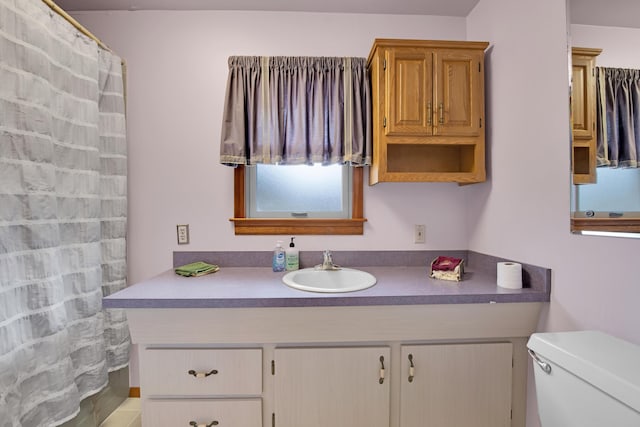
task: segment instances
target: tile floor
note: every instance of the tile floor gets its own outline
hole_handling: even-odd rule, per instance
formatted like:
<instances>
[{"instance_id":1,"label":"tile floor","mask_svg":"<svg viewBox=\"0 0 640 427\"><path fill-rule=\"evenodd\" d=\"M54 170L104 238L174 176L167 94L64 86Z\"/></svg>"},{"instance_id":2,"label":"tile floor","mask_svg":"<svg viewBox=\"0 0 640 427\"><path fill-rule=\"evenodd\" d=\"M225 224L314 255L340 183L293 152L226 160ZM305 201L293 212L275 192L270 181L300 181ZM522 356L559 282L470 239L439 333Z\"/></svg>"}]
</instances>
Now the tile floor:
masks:
<instances>
[{"instance_id":1,"label":"tile floor","mask_svg":"<svg viewBox=\"0 0 640 427\"><path fill-rule=\"evenodd\" d=\"M100 427L141 427L140 404L140 398L128 398L102 423Z\"/></svg>"}]
</instances>

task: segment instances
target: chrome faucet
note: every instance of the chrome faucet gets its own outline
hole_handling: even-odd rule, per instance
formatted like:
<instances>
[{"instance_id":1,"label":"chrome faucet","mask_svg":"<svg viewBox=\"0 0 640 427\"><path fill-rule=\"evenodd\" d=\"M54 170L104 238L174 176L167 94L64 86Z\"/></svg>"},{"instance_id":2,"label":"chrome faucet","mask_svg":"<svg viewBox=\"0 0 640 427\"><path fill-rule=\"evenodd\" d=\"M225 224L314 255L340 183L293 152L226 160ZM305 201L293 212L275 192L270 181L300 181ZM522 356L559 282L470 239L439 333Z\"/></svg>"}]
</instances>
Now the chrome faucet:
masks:
<instances>
[{"instance_id":1,"label":"chrome faucet","mask_svg":"<svg viewBox=\"0 0 640 427\"><path fill-rule=\"evenodd\" d=\"M323 253L323 263L315 267L316 269L325 270L337 270L341 269L341 267L337 265L334 264L332 260L332 255L330 250L324 250Z\"/></svg>"}]
</instances>

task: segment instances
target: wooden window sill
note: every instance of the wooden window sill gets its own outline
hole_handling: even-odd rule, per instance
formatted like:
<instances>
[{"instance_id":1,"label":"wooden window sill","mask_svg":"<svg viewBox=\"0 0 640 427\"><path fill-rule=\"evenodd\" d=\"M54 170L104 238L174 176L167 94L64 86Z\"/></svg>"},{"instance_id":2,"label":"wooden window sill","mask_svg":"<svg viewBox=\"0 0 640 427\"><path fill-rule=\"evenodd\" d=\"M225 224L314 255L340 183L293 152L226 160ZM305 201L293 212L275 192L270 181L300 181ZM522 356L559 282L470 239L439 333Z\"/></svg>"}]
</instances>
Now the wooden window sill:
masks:
<instances>
[{"instance_id":1,"label":"wooden window sill","mask_svg":"<svg viewBox=\"0 0 640 427\"><path fill-rule=\"evenodd\" d=\"M363 226L367 219L294 219L262 218L231 218L230 221L234 222L235 230L235 235L275 235L282 234L313 235L363 235Z\"/></svg>"}]
</instances>

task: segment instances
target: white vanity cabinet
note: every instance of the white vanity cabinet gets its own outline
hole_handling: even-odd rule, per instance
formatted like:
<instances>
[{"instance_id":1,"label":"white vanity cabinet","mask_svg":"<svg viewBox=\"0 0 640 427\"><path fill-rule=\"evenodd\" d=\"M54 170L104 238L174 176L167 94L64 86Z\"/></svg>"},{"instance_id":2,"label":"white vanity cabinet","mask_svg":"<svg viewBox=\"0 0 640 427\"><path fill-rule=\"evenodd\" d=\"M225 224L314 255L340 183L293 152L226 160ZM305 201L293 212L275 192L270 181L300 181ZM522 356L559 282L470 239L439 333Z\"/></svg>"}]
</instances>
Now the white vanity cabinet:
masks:
<instances>
[{"instance_id":1,"label":"white vanity cabinet","mask_svg":"<svg viewBox=\"0 0 640 427\"><path fill-rule=\"evenodd\" d=\"M275 389L274 422L277 427L352 427L356 426L381 427L389 427L389 385L390 347L341 347L314 347L312 348L276 348L274 354L274 373Z\"/></svg>"},{"instance_id":2,"label":"white vanity cabinet","mask_svg":"<svg viewBox=\"0 0 640 427\"><path fill-rule=\"evenodd\" d=\"M401 346L402 372L400 394L400 427L445 426L505 427L511 426L512 360L512 342L503 343L476 343Z\"/></svg>"},{"instance_id":3,"label":"white vanity cabinet","mask_svg":"<svg viewBox=\"0 0 640 427\"><path fill-rule=\"evenodd\" d=\"M527 365L526 340L535 330L542 303L530 303L453 304L323 307L231 308L152 308L128 309L127 314L133 342L139 344L143 426L206 425L257 427L408 427L430 425L441 427L525 427ZM414 362L413 379L409 382L409 353Z\"/></svg>"}]
</instances>

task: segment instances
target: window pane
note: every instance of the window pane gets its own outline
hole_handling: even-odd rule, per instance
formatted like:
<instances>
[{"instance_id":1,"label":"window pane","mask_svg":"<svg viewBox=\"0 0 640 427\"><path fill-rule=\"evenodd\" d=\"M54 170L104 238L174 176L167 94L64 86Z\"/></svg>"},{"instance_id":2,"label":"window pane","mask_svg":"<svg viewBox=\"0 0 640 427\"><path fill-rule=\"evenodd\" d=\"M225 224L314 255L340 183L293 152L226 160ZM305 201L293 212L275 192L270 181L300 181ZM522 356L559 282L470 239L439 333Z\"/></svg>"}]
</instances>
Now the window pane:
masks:
<instances>
[{"instance_id":1,"label":"window pane","mask_svg":"<svg viewBox=\"0 0 640 427\"><path fill-rule=\"evenodd\" d=\"M337 165L324 166L318 165L311 166L305 165L257 165L255 169L256 180L255 187L255 214L259 216L265 213L283 213L286 217L293 213L308 213L309 217L320 216L325 212L338 212L340 217L348 217L348 194L348 187L343 180L343 175L347 177L347 166Z\"/></svg>"}]
</instances>

